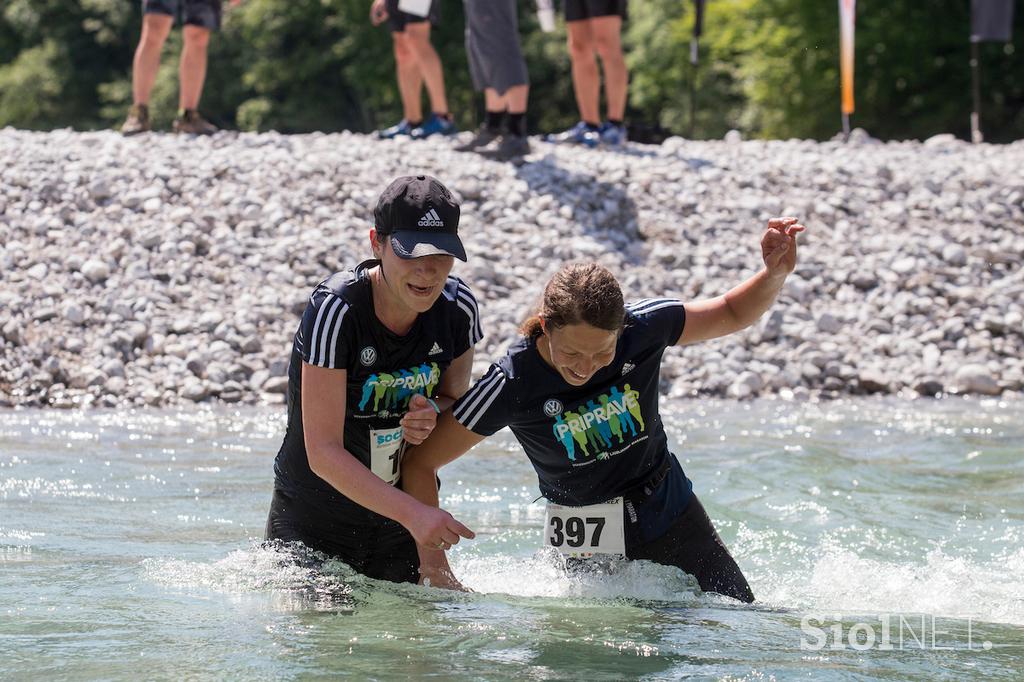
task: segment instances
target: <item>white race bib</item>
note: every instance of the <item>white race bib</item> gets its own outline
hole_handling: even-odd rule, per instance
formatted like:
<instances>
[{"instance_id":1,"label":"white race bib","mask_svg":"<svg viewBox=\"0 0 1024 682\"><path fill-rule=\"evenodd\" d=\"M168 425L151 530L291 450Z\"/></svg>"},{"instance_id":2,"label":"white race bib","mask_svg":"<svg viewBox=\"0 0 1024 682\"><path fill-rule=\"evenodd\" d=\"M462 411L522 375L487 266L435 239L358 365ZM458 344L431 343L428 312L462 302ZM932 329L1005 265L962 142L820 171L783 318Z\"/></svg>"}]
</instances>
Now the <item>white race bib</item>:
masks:
<instances>
[{"instance_id":1,"label":"white race bib","mask_svg":"<svg viewBox=\"0 0 1024 682\"><path fill-rule=\"evenodd\" d=\"M421 17L427 17L430 12L432 0L399 0L398 5L398 10Z\"/></svg>"},{"instance_id":2,"label":"white race bib","mask_svg":"<svg viewBox=\"0 0 1024 682\"><path fill-rule=\"evenodd\" d=\"M625 556L623 499L619 497L604 503L580 507L572 507L548 503L545 524L545 544L554 548L564 555L586 558L595 554L618 555Z\"/></svg>"},{"instance_id":3,"label":"white race bib","mask_svg":"<svg viewBox=\"0 0 1024 682\"><path fill-rule=\"evenodd\" d=\"M392 429L370 430L370 441L371 471L386 482L393 485L399 479L401 454L404 450L403 443L403 431L400 426Z\"/></svg>"}]
</instances>

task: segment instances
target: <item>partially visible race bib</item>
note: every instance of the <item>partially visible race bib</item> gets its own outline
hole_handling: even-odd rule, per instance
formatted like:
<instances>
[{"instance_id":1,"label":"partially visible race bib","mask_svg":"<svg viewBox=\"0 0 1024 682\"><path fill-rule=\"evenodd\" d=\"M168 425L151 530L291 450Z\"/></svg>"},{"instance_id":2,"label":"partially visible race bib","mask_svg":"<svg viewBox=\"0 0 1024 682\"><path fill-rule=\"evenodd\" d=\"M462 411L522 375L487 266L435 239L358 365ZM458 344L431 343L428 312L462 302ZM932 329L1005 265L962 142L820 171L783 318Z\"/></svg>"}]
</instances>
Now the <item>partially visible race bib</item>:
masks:
<instances>
[{"instance_id":1,"label":"partially visible race bib","mask_svg":"<svg viewBox=\"0 0 1024 682\"><path fill-rule=\"evenodd\" d=\"M401 426L392 429L370 430L370 441L371 471L386 482L393 485L400 477L400 462L403 449L403 431Z\"/></svg>"},{"instance_id":2,"label":"partially visible race bib","mask_svg":"<svg viewBox=\"0 0 1024 682\"><path fill-rule=\"evenodd\" d=\"M553 547L564 555L585 558L598 554L625 556L623 499L619 497L604 503L580 507L572 507L548 503L545 524L545 545Z\"/></svg>"},{"instance_id":3,"label":"partially visible race bib","mask_svg":"<svg viewBox=\"0 0 1024 682\"><path fill-rule=\"evenodd\" d=\"M432 0L399 0L398 5L398 10L421 17L427 17L430 12Z\"/></svg>"}]
</instances>

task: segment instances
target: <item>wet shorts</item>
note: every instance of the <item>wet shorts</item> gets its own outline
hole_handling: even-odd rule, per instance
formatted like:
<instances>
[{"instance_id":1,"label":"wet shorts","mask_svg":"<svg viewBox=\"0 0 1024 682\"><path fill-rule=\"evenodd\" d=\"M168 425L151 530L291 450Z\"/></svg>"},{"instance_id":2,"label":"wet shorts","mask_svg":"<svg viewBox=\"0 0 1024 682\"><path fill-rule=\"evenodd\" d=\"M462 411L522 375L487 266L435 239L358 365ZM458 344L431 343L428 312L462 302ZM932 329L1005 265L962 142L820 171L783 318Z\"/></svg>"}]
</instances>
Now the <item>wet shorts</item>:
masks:
<instances>
[{"instance_id":1,"label":"wet shorts","mask_svg":"<svg viewBox=\"0 0 1024 682\"><path fill-rule=\"evenodd\" d=\"M513 86L528 84L527 68L522 52L519 38L516 0L466 0L464 4L466 20L465 44L474 88L479 92L492 87L500 96Z\"/></svg>"},{"instance_id":2,"label":"wet shorts","mask_svg":"<svg viewBox=\"0 0 1024 682\"><path fill-rule=\"evenodd\" d=\"M386 0L386 9L388 14L388 18L387 22L391 32L399 33L403 32L407 24L429 22L435 27L439 25L440 19L440 0L432 0L428 16L424 17L398 10L399 0Z\"/></svg>"},{"instance_id":3,"label":"wet shorts","mask_svg":"<svg viewBox=\"0 0 1024 682\"><path fill-rule=\"evenodd\" d=\"M325 518L323 513L292 498L278 488L273 493L264 539L285 542L300 542L309 548L342 561L358 572L371 578L396 582L418 583L419 578L419 560L415 542L410 534L400 524L384 517L374 524L341 524Z\"/></svg>"},{"instance_id":4,"label":"wet shorts","mask_svg":"<svg viewBox=\"0 0 1024 682\"><path fill-rule=\"evenodd\" d=\"M162 14L174 17L178 23L202 27L211 30L220 29L222 17L222 0L143 0L143 13L148 14Z\"/></svg>"},{"instance_id":5,"label":"wet shorts","mask_svg":"<svg viewBox=\"0 0 1024 682\"><path fill-rule=\"evenodd\" d=\"M631 559L643 559L666 565L675 566L696 578L701 589L706 592L714 592L748 603L755 601L753 593L740 569L719 536L706 512L696 496L691 496L684 512L677 517L666 533L647 543L631 547L627 543L627 556Z\"/></svg>"},{"instance_id":6,"label":"wet shorts","mask_svg":"<svg viewBox=\"0 0 1024 682\"><path fill-rule=\"evenodd\" d=\"M624 21L627 17L627 0L564 0L565 21L569 22L607 16L620 16Z\"/></svg>"}]
</instances>

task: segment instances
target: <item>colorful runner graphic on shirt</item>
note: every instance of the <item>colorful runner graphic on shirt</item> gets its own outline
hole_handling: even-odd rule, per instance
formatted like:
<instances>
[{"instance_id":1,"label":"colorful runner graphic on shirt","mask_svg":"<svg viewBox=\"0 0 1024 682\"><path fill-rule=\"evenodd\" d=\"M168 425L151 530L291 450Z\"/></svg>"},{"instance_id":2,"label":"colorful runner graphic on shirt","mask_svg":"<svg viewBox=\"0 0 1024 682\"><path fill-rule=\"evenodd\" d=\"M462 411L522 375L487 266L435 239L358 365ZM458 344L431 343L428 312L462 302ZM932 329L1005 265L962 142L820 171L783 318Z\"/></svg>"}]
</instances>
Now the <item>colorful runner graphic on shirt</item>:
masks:
<instances>
[{"instance_id":1,"label":"colorful runner graphic on shirt","mask_svg":"<svg viewBox=\"0 0 1024 682\"><path fill-rule=\"evenodd\" d=\"M372 399L373 402L372 412L378 412L383 410L406 409L413 394L420 394L431 398L440 380L441 371L437 363L423 364L419 366L388 373L383 372L370 375L363 384L361 398L358 409L364 412Z\"/></svg>"},{"instance_id":2,"label":"colorful runner graphic on shirt","mask_svg":"<svg viewBox=\"0 0 1024 682\"><path fill-rule=\"evenodd\" d=\"M568 410L554 417L553 434L566 450L570 461L576 461L579 453L584 457L594 456L600 459L608 459L608 451L616 445L624 444L627 437L634 438L645 431L646 427L639 401L639 392L626 383L621 390L617 385L607 393L578 406L575 411Z\"/></svg>"}]
</instances>

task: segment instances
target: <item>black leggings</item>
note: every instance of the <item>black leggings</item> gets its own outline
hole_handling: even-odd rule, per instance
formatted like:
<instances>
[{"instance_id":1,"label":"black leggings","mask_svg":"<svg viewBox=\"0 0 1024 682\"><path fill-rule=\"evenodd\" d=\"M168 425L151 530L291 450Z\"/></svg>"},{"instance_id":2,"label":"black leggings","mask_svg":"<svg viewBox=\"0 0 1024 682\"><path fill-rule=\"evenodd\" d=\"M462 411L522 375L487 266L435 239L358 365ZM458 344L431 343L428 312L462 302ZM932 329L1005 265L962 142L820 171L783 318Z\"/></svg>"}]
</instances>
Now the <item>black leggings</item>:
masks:
<instances>
[{"instance_id":1,"label":"black leggings","mask_svg":"<svg viewBox=\"0 0 1024 682\"><path fill-rule=\"evenodd\" d=\"M324 514L297 501L280 490L274 489L265 532L265 539L283 542L300 542L309 548L343 561L359 573L372 578L396 582L418 583L419 578L419 560L415 541L404 527L384 517L379 517L380 522L373 524L343 524L324 519Z\"/></svg>"},{"instance_id":2,"label":"black leggings","mask_svg":"<svg viewBox=\"0 0 1024 682\"><path fill-rule=\"evenodd\" d=\"M631 559L643 559L666 565L675 566L696 578L701 589L706 592L715 592L748 603L754 602L754 595L740 569L723 543L699 500L693 495L686 509L664 535L648 543L630 549L627 557Z\"/></svg>"}]
</instances>

